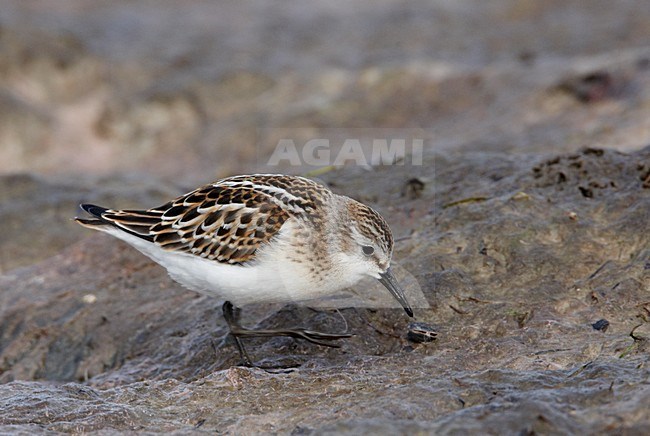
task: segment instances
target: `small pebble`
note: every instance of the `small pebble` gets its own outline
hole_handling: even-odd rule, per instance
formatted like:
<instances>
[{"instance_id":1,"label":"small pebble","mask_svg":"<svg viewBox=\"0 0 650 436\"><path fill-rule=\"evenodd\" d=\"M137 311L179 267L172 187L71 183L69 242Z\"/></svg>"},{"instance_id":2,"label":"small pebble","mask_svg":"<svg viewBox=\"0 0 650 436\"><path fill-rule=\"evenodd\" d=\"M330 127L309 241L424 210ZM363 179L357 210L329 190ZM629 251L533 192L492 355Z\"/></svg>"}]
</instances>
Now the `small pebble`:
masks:
<instances>
[{"instance_id":1,"label":"small pebble","mask_svg":"<svg viewBox=\"0 0 650 436\"><path fill-rule=\"evenodd\" d=\"M530 198L530 196L526 193L522 191L519 191L511 197L513 201L514 200L529 200Z\"/></svg>"},{"instance_id":2,"label":"small pebble","mask_svg":"<svg viewBox=\"0 0 650 436\"><path fill-rule=\"evenodd\" d=\"M419 322L413 322L408 325L407 339L413 342L420 343L430 342L436 340L438 334L433 326L425 323Z\"/></svg>"},{"instance_id":3,"label":"small pebble","mask_svg":"<svg viewBox=\"0 0 650 436\"><path fill-rule=\"evenodd\" d=\"M608 329L609 325L609 321L605 319L601 319L592 324L592 327L596 330L602 331L604 332Z\"/></svg>"},{"instance_id":4,"label":"small pebble","mask_svg":"<svg viewBox=\"0 0 650 436\"><path fill-rule=\"evenodd\" d=\"M404 186L402 192L402 196L406 196L411 199L416 199L420 197L424 189L426 184L424 180L419 178L415 177L408 180Z\"/></svg>"},{"instance_id":5,"label":"small pebble","mask_svg":"<svg viewBox=\"0 0 650 436\"><path fill-rule=\"evenodd\" d=\"M87 304L91 304L96 302L97 301L97 297L93 294L87 294L82 297L82 301Z\"/></svg>"}]
</instances>

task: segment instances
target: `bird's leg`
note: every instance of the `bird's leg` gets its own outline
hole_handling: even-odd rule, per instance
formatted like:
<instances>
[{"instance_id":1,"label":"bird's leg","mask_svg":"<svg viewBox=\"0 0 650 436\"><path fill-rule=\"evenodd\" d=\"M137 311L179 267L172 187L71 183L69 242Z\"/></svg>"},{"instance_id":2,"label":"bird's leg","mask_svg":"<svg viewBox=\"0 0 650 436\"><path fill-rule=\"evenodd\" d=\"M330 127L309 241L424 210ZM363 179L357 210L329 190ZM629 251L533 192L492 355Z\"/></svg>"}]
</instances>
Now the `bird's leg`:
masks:
<instances>
[{"instance_id":1,"label":"bird's leg","mask_svg":"<svg viewBox=\"0 0 650 436\"><path fill-rule=\"evenodd\" d=\"M244 337L262 337L287 336L306 340L312 343L330 347L337 348L340 346L327 341L349 338L353 336L352 334L334 334L324 333L303 329L263 329L255 330L242 327L239 322L241 310L237 308L230 302L226 301L222 308L225 320L228 324L231 333L239 350L242 361L245 366L254 366L243 345L241 339Z\"/></svg>"},{"instance_id":2,"label":"bird's leg","mask_svg":"<svg viewBox=\"0 0 650 436\"><path fill-rule=\"evenodd\" d=\"M222 311L225 319L229 327L230 333L234 340L240 354L241 361L244 366L250 367L254 366L244 347L240 337L243 330L239 322L241 311L241 309L235 307L230 301L225 301L222 307Z\"/></svg>"}]
</instances>

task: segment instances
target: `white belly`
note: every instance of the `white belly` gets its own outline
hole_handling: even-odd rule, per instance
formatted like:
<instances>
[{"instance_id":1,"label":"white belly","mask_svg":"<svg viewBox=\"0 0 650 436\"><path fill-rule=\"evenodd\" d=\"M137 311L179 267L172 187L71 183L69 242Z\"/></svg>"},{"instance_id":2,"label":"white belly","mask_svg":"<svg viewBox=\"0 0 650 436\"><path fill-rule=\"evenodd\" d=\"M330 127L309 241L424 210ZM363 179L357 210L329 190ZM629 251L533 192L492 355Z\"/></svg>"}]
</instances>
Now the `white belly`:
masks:
<instances>
[{"instance_id":1,"label":"white belly","mask_svg":"<svg viewBox=\"0 0 650 436\"><path fill-rule=\"evenodd\" d=\"M187 253L167 251L152 243L114 228L107 227L102 230L128 243L165 268L173 279L188 289L204 294L228 300L237 305L261 302L297 302L336 294L340 289L330 289L332 281L318 286L311 282L308 267L303 263L290 262L288 255L283 252L284 244L277 244L261 253L256 261L247 266L224 264Z\"/></svg>"}]
</instances>

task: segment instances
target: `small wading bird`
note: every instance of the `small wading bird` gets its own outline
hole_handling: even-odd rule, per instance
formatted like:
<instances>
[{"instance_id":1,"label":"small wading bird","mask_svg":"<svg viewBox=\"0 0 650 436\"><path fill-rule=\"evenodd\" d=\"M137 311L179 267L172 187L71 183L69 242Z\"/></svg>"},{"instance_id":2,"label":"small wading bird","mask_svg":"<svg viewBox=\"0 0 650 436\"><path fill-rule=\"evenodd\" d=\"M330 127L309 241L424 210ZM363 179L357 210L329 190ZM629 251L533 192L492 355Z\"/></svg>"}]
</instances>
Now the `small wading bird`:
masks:
<instances>
[{"instance_id":1,"label":"small wading bird","mask_svg":"<svg viewBox=\"0 0 650 436\"><path fill-rule=\"evenodd\" d=\"M75 218L77 222L86 227L108 233L128 243L167 269L170 276L185 287L200 293L225 299L223 312L244 364L252 367L252 362L242 343L241 338L281 335L304 339L315 344L337 347L329 341L350 337L350 334L332 334L300 329L255 330L243 328L239 323L240 311L235 305L264 302L296 302L331 296L369 276L378 279L402 306L411 318L413 313L390 268L393 245L392 234L384 219L371 208L350 198L335 194L325 187L307 178L283 175L242 175L223 179L200 188L156 208L145 210L114 210L88 204L80 206L94 218Z\"/></svg>"}]
</instances>

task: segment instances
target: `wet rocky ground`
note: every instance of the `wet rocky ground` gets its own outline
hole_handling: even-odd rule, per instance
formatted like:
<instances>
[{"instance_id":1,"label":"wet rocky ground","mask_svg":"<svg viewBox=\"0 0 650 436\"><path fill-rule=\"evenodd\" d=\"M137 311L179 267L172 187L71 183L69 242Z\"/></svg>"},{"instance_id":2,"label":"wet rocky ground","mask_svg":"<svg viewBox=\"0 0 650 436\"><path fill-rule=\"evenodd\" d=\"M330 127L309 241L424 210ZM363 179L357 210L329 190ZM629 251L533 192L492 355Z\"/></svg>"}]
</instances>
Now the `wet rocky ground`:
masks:
<instances>
[{"instance_id":1,"label":"wet rocky ground","mask_svg":"<svg viewBox=\"0 0 650 436\"><path fill-rule=\"evenodd\" d=\"M399 237L394 259L416 277L432 308L416 310L416 320L437 326L438 339L421 345L406 340L407 319L401 310L346 309L340 312L356 336L332 350L282 337L248 344L260 365L300 365L286 374L237 367L237 352L228 340L218 301L183 290L166 277L163 270L123 244L103 235L90 235L42 262L8 272L1 278L1 331L2 423L5 431L188 430L231 432L381 432L450 431L531 433L626 431L639 434L649 429L648 346L650 339L650 188L647 182L650 149L628 154L594 148L550 158L489 154L435 157L419 168L393 166L325 175L338 190L374 204L386 217ZM338 313L288 306L253 308L246 320L266 327L302 324L328 332L344 328ZM416 194L404 194L404 186L416 178L425 183Z\"/></svg>"},{"instance_id":2,"label":"wet rocky ground","mask_svg":"<svg viewBox=\"0 0 650 436\"><path fill-rule=\"evenodd\" d=\"M0 431L26 434L52 432L189 432L314 434L364 433L509 434L647 434L650 430L650 124L649 9L647 3L573 2L426 3L359 2L356 15L343 4L307 8L290 2L274 9L256 1L220 5L193 1L181 10L175 3L117 2L91 8L84 2L66 1L45 10L39 2L6 2L0 10L0 230ZM245 324L272 327L302 325L317 330L354 332L335 350L285 338L248 340L249 351L261 366L293 366L287 371L240 367L217 301L182 289L161 268L119 241L82 229L71 221L81 201L127 208L153 206L198 184L227 174L263 170L278 138L354 134L367 126L428 137L420 166L406 159L396 165L346 166L318 174L332 189L372 205L386 217L397 239L394 260L416 279L429 307L415 308L416 320L433 326L438 334L434 342L416 343L407 338L408 319L401 310L352 308L335 311L288 305L250 306L245 314ZM300 173L306 168L282 167L269 170Z\"/></svg>"}]
</instances>

